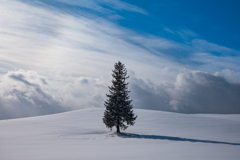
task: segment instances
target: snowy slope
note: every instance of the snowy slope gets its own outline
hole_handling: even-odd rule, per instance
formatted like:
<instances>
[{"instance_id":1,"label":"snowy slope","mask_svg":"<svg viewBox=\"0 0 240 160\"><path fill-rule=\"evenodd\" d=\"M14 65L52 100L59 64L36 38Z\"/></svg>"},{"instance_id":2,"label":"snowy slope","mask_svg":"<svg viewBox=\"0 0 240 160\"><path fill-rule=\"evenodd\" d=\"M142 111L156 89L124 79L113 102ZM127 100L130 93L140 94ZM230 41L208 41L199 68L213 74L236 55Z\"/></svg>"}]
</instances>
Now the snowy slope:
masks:
<instances>
[{"instance_id":1,"label":"snowy slope","mask_svg":"<svg viewBox=\"0 0 240 160\"><path fill-rule=\"evenodd\" d=\"M122 135L115 135L115 130L109 131L102 122L104 109L84 109L75 111L52 115L0 121L0 160L61 160L98 159L131 160L135 159L140 160L153 159L170 160L199 160L197 159L206 160L240 160L240 115L206 115L202 114L196 115L191 115L145 110L134 110L138 117L135 125L128 128Z\"/></svg>"}]
</instances>

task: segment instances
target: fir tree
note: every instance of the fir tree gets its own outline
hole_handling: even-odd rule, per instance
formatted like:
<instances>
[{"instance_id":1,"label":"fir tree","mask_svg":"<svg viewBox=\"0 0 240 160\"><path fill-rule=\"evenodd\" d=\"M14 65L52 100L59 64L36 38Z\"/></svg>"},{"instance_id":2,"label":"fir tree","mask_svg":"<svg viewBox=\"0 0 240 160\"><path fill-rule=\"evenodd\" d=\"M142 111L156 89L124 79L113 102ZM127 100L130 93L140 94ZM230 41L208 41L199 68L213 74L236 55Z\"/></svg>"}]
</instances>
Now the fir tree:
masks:
<instances>
[{"instance_id":1,"label":"fir tree","mask_svg":"<svg viewBox=\"0 0 240 160\"><path fill-rule=\"evenodd\" d=\"M124 130L129 126L126 125L134 125L137 116L134 115L133 111L133 107L131 103L132 101L129 96L130 91L128 89L128 83L124 82L130 77L128 76L127 75L127 71L124 65L120 62L119 62L114 65L114 69L112 75L113 79L112 80L112 86L109 87L109 89L110 95L106 94L107 98L104 105L105 105L106 109L104 113L103 122L105 123L106 127L111 129L115 126L117 130L118 134L120 131L120 127L123 131Z\"/></svg>"}]
</instances>

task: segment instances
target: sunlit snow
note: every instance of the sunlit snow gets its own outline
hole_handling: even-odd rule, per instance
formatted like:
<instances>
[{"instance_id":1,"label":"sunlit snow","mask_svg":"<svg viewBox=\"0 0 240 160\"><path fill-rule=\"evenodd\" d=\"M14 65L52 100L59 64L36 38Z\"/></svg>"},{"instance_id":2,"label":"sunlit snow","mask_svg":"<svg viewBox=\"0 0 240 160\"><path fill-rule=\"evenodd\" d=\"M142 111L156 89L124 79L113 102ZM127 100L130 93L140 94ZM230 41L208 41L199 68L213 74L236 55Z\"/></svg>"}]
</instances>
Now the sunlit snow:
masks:
<instances>
[{"instance_id":1,"label":"sunlit snow","mask_svg":"<svg viewBox=\"0 0 240 160\"><path fill-rule=\"evenodd\" d=\"M55 159L60 160L85 159L112 159L116 160L131 159L144 160L148 159L155 160L184 160L189 159L200 160L227 160L239 160L240 154L240 115L194 115L135 109L134 112L139 116L135 125L130 127L121 134L117 135L115 130L111 131L106 128L102 121L104 109L85 109L83 110L74 111L51 115L18 119L4 120L0 120L0 159L5 160L51 160Z\"/></svg>"}]
</instances>

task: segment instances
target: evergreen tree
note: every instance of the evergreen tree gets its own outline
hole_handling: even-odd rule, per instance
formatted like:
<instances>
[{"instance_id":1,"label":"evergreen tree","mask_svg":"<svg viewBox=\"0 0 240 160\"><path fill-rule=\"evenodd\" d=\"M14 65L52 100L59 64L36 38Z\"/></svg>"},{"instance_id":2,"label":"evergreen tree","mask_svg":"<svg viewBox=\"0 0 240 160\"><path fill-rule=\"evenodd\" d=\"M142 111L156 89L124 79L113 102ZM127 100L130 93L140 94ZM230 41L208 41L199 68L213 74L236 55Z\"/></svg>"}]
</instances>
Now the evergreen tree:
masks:
<instances>
[{"instance_id":1,"label":"evergreen tree","mask_svg":"<svg viewBox=\"0 0 240 160\"><path fill-rule=\"evenodd\" d=\"M127 75L127 71L124 65L120 62L119 62L114 65L114 69L112 75L113 78L112 82L112 86L109 87L109 92L110 92L109 96L107 93L107 101L106 99L104 106L105 104L106 109L104 113L103 122L105 123L106 127L111 129L115 126L117 130L118 134L120 132L120 128L124 130L128 127L127 125L133 125L134 125L137 116L135 116L133 112L133 108L132 103L131 105L132 100L130 100L128 93L131 93L128 89L128 83L124 82L130 77L128 76ZM126 122L127 124L123 124Z\"/></svg>"}]
</instances>

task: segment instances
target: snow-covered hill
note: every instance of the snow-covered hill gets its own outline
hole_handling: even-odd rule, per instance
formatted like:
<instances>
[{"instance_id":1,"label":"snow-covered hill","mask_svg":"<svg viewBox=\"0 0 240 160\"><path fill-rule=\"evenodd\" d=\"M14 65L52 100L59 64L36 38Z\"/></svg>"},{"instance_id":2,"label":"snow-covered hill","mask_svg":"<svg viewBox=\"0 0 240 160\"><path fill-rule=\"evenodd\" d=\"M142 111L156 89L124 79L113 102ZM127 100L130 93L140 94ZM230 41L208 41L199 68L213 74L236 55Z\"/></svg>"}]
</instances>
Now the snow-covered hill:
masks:
<instances>
[{"instance_id":1,"label":"snow-covered hill","mask_svg":"<svg viewBox=\"0 0 240 160\"><path fill-rule=\"evenodd\" d=\"M138 117L135 125L127 129L123 134L119 135L115 133L115 127L113 131L109 131L102 122L104 109L84 109L75 111L52 115L0 121L0 160L63 160L98 159L131 160L135 159L152 160L156 159L167 160L213 160L211 159L220 160L240 160L240 115L193 115L134 109Z\"/></svg>"}]
</instances>

